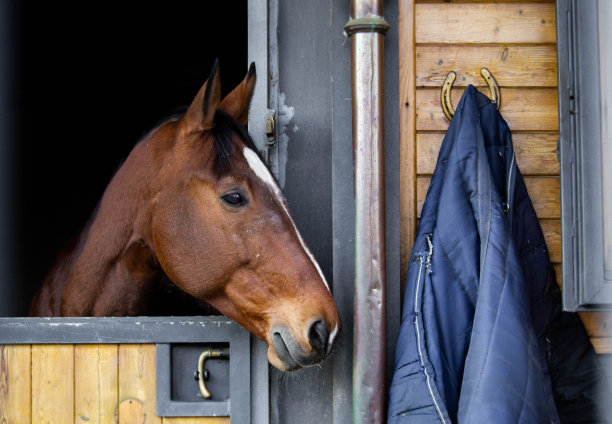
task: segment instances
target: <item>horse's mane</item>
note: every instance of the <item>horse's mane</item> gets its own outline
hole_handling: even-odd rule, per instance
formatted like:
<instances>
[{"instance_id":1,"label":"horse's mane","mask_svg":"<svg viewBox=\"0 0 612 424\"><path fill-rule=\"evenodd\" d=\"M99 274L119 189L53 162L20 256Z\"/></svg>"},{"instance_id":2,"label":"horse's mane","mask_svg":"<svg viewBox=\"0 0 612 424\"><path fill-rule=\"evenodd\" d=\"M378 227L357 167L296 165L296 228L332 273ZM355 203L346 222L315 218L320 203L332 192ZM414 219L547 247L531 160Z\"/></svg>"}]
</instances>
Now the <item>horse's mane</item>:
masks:
<instances>
[{"instance_id":1,"label":"horse's mane","mask_svg":"<svg viewBox=\"0 0 612 424\"><path fill-rule=\"evenodd\" d=\"M232 142L232 138L233 134L237 134L245 145L259 155L259 152L257 148L245 127L241 125L229 115L221 110L217 110L213 122L212 133L214 138L215 166L218 176L222 176L231 170L232 166L231 162L234 151L234 146Z\"/></svg>"}]
</instances>

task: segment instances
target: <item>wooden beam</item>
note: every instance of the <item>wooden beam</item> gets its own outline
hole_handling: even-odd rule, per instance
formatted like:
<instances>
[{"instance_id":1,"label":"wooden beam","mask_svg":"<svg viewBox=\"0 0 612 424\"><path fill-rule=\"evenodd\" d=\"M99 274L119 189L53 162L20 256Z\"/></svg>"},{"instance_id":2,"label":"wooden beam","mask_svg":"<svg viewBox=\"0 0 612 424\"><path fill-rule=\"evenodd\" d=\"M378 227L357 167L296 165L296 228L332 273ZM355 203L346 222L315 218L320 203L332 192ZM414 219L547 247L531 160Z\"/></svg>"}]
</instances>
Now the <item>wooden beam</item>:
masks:
<instances>
[{"instance_id":1,"label":"wooden beam","mask_svg":"<svg viewBox=\"0 0 612 424\"><path fill-rule=\"evenodd\" d=\"M31 349L30 345L0 345L0 423L27 423L31 422Z\"/></svg>"},{"instance_id":2,"label":"wooden beam","mask_svg":"<svg viewBox=\"0 0 612 424\"><path fill-rule=\"evenodd\" d=\"M120 344L119 349L119 405L117 413L119 424L130 424L146 417L146 424L162 424L162 419L156 415L156 365L155 361L156 355L155 344Z\"/></svg>"},{"instance_id":3,"label":"wooden beam","mask_svg":"<svg viewBox=\"0 0 612 424\"><path fill-rule=\"evenodd\" d=\"M75 423L100 424L115 424L115 413L118 403L118 345L111 344L107 345L75 345Z\"/></svg>"},{"instance_id":4,"label":"wooden beam","mask_svg":"<svg viewBox=\"0 0 612 424\"><path fill-rule=\"evenodd\" d=\"M556 33L555 4L528 4L517 3L497 4L456 4L442 3L440 4L417 4L415 9L416 19L416 43L447 43L452 44L475 43L556 43Z\"/></svg>"},{"instance_id":5,"label":"wooden beam","mask_svg":"<svg viewBox=\"0 0 612 424\"><path fill-rule=\"evenodd\" d=\"M32 365L32 423L71 423L74 419L74 345L32 345L31 351Z\"/></svg>"},{"instance_id":6,"label":"wooden beam","mask_svg":"<svg viewBox=\"0 0 612 424\"><path fill-rule=\"evenodd\" d=\"M532 131L536 132L553 131L558 131L558 94L555 88L531 88L527 89L507 88L502 87L501 92L502 103L501 112L512 131ZM417 130L438 131L447 131L449 124L440 106L440 88L432 89L419 89L416 94L417 102ZM451 95L452 103L456 108L465 89L459 88L453 88ZM488 90L480 90L489 96Z\"/></svg>"},{"instance_id":7,"label":"wooden beam","mask_svg":"<svg viewBox=\"0 0 612 424\"><path fill-rule=\"evenodd\" d=\"M559 162L557 158L557 142L559 136L557 132L541 133L517 133L512 135L514 149L517 159L517 163L521 171L524 176L532 175L551 176L559 175ZM420 175L431 175L434 171L440 147L445 134L441 132L435 133L418 133L416 138L417 142L417 173Z\"/></svg>"},{"instance_id":8,"label":"wooden beam","mask_svg":"<svg viewBox=\"0 0 612 424\"><path fill-rule=\"evenodd\" d=\"M486 83L480 74L480 70L483 66L489 69L501 87L557 87L557 54L555 45L531 45L527 46L503 45L492 46L458 45L421 45L416 47L416 86L421 87L441 87L449 71L454 71L458 75L453 86L464 87L470 84L478 86L486 87Z\"/></svg>"},{"instance_id":9,"label":"wooden beam","mask_svg":"<svg viewBox=\"0 0 612 424\"><path fill-rule=\"evenodd\" d=\"M416 165L416 102L415 69L415 60L414 4L414 0L399 0L399 70L400 80L399 89L400 107L400 188L400 235L401 291L403 300L403 289L416 230L416 177L415 173Z\"/></svg>"}]
</instances>

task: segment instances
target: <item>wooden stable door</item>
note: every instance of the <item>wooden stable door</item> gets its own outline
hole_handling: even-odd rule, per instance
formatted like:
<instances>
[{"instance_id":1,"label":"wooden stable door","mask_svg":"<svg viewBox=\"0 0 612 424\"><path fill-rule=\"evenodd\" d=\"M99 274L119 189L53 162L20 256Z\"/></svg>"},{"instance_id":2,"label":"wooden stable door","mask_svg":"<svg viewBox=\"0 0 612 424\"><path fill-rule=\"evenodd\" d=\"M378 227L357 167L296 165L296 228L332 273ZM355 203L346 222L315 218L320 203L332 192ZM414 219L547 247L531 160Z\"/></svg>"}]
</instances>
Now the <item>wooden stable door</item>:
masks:
<instances>
[{"instance_id":1,"label":"wooden stable door","mask_svg":"<svg viewBox=\"0 0 612 424\"><path fill-rule=\"evenodd\" d=\"M78 424L151 424L229 424L229 417L215 417L161 418L156 415L156 385L155 344L104 344L70 345L10 345L0 346L0 422L11 424L37 423Z\"/></svg>"}]
</instances>

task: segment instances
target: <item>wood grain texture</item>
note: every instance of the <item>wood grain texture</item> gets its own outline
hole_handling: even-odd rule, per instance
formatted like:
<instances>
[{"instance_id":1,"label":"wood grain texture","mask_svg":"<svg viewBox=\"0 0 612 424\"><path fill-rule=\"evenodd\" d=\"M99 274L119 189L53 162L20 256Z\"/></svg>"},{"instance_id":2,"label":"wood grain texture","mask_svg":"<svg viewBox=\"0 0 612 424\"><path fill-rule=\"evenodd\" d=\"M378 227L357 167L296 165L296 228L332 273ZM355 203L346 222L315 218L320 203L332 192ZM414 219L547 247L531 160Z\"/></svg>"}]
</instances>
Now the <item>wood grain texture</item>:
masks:
<instances>
[{"instance_id":1,"label":"wood grain texture","mask_svg":"<svg viewBox=\"0 0 612 424\"><path fill-rule=\"evenodd\" d=\"M74 416L74 345L32 345L31 349L32 369L32 381L31 385L32 397L32 423L64 424L73 422Z\"/></svg>"},{"instance_id":2,"label":"wood grain texture","mask_svg":"<svg viewBox=\"0 0 612 424\"><path fill-rule=\"evenodd\" d=\"M414 4L412 0L400 0L398 5L399 11L399 74L400 124L401 128L400 135L400 229L400 284L403 299L403 289L407 271L414 238L416 234L416 177L415 173L416 161L415 135L416 131L416 97L415 74L414 39Z\"/></svg>"},{"instance_id":3,"label":"wood grain texture","mask_svg":"<svg viewBox=\"0 0 612 424\"><path fill-rule=\"evenodd\" d=\"M118 380L117 376L118 350L118 345L75 345L75 423L100 424L115 424L115 413L118 403Z\"/></svg>"},{"instance_id":4,"label":"wood grain texture","mask_svg":"<svg viewBox=\"0 0 612 424\"><path fill-rule=\"evenodd\" d=\"M553 132L549 133L517 133L512 135L514 149L517 159L517 163L523 175L559 175L559 162L557 158L557 149L558 133ZM445 133L418 133L416 138L417 142L417 173L421 175L431 175L434 171L440 147Z\"/></svg>"},{"instance_id":5,"label":"wood grain texture","mask_svg":"<svg viewBox=\"0 0 612 424\"><path fill-rule=\"evenodd\" d=\"M12 424L29 423L31 420L31 349L30 345L0 345L0 423Z\"/></svg>"},{"instance_id":6,"label":"wood grain texture","mask_svg":"<svg viewBox=\"0 0 612 424\"><path fill-rule=\"evenodd\" d=\"M541 132L558 131L558 99L557 90L553 88L535 88L523 89L502 87L501 92L502 103L501 112L512 131L528 131ZM440 89L418 89L416 94L417 102L417 130L447 131L449 122L444 115L440 103ZM457 106L464 89L457 88L452 90L451 95L452 104ZM488 90L480 90L488 95Z\"/></svg>"},{"instance_id":7,"label":"wood grain texture","mask_svg":"<svg viewBox=\"0 0 612 424\"><path fill-rule=\"evenodd\" d=\"M120 403L117 414L118 424L132 424L144 416L147 424L161 424L162 420L156 414L156 366L155 362L156 354L155 345L149 344L121 344L119 348L119 361L118 365L119 377L119 399Z\"/></svg>"},{"instance_id":8,"label":"wood grain texture","mask_svg":"<svg viewBox=\"0 0 612 424\"><path fill-rule=\"evenodd\" d=\"M483 87L487 84L480 74L480 69L485 66L490 70L500 86L504 88L513 87L557 87L557 54L555 45L514 46L510 45L486 46L459 46L455 45L441 46L435 46L426 45L416 47L416 87L441 87L449 71L453 71L458 74L453 87L464 87L470 84Z\"/></svg>"},{"instance_id":9,"label":"wood grain texture","mask_svg":"<svg viewBox=\"0 0 612 424\"><path fill-rule=\"evenodd\" d=\"M527 4L451 4L447 3L431 4L415 4L416 43L448 43L452 44L473 43L556 43L556 31L555 8L554 4L543 4L537 3Z\"/></svg>"},{"instance_id":10,"label":"wood grain texture","mask_svg":"<svg viewBox=\"0 0 612 424\"><path fill-rule=\"evenodd\" d=\"M558 177L525 177L525 182L536 213L540 219L560 219L560 214L559 198L560 196L560 185ZM418 216L420 217L421 211L431 179L429 176L417 176L417 206Z\"/></svg>"}]
</instances>

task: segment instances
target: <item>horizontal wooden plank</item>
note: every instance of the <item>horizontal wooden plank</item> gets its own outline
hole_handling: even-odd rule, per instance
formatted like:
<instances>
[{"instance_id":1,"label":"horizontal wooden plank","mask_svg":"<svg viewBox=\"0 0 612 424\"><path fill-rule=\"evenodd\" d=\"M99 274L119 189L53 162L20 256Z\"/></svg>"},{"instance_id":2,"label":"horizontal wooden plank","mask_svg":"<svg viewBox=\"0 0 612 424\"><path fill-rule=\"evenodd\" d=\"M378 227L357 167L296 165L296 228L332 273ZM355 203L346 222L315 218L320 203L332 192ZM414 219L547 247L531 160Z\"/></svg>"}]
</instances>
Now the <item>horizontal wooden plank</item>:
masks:
<instances>
[{"instance_id":1,"label":"horizontal wooden plank","mask_svg":"<svg viewBox=\"0 0 612 424\"><path fill-rule=\"evenodd\" d=\"M501 113L512 131L558 131L558 97L557 90L553 88L501 88ZM426 89L418 89L416 97L417 105L416 111L417 115L417 130L433 130L446 131L450 123L443 113L440 102L440 88L428 88ZM452 104L456 107L465 89L457 88L452 90L451 95ZM481 90L489 95L486 90Z\"/></svg>"},{"instance_id":2,"label":"horizontal wooden plank","mask_svg":"<svg viewBox=\"0 0 612 424\"><path fill-rule=\"evenodd\" d=\"M587 333L590 337L612 337L612 312L579 312L580 317L586 329Z\"/></svg>"},{"instance_id":3,"label":"horizontal wooden plank","mask_svg":"<svg viewBox=\"0 0 612 424\"><path fill-rule=\"evenodd\" d=\"M559 162L557 158L557 149L558 133L553 132L551 133L521 133L513 134L513 143L518 165L521 171L525 175L559 175ZM435 168L440 147L445 133L418 133L416 138L417 144L417 174L432 174Z\"/></svg>"},{"instance_id":4,"label":"horizontal wooden plank","mask_svg":"<svg viewBox=\"0 0 612 424\"><path fill-rule=\"evenodd\" d=\"M612 354L612 338L596 337L591 338L591 342L594 348L596 353L601 354Z\"/></svg>"},{"instance_id":5,"label":"horizontal wooden plank","mask_svg":"<svg viewBox=\"0 0 612 424\"><path fill-rule=\"evenodd\" d=\"M539 218L552 219L560 219L560 207L559 203L560 191L560 187L559 178L555 177L525 177L525 180L529 194L537 214ZM421 210L423 205L430 182L430 176L417 176L417 207L418 217L420 217Z\"/></svg>"},{"instance_id":6,"label":"horizontal wooden plank","mask_svg":"<svg viewBox=\"0 0 612 424\"><path fill-rule=\"evenodd\" d=\"M458 75L453 86L458 87L472 84L476 86L486 86L486 82L480 74L480 69L485 66L489 69L501 87L557 87L557 54L555 45L517 46L458 46L454 45L434 46L426 45L416 47L416 86L421 87L441 87L449 71L453 71Z\"/></svg>"},{"instance_id":7,"label":"horizontal wooden plank","mask_svg":"<svg viewBox=\"0 0 612 424\"><path fill-rule=\"evenodd\" d=\"M468 43L556 43L556 31L555 8L554 4L453 4L449 3L435 4L415 4L416 43L449 43L453 44Z\"/></svg>"}]
</instances>

